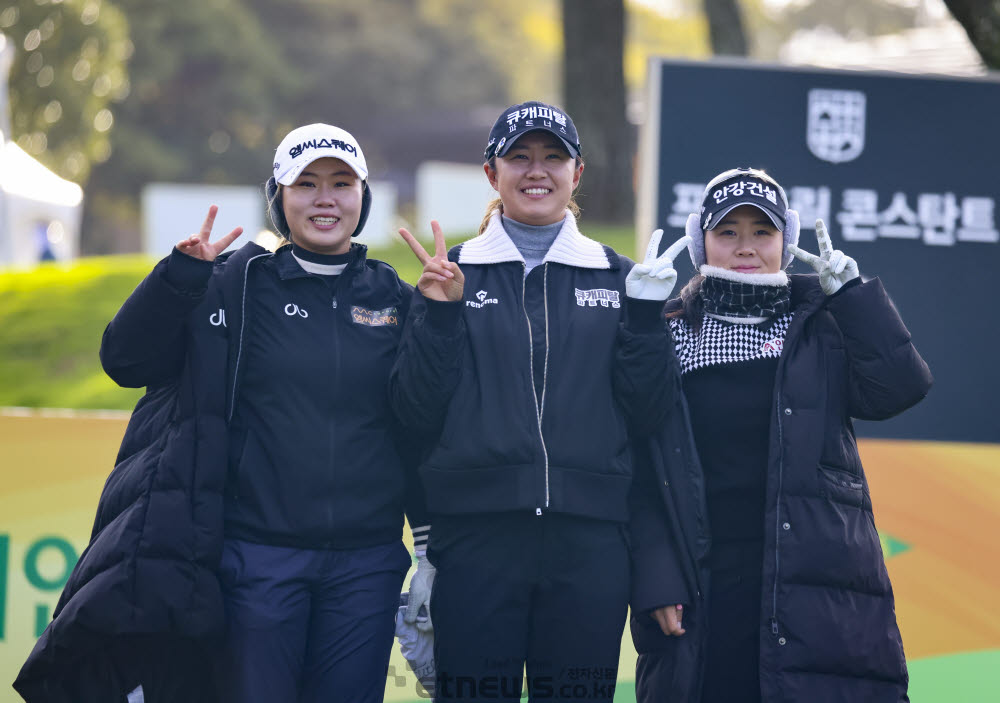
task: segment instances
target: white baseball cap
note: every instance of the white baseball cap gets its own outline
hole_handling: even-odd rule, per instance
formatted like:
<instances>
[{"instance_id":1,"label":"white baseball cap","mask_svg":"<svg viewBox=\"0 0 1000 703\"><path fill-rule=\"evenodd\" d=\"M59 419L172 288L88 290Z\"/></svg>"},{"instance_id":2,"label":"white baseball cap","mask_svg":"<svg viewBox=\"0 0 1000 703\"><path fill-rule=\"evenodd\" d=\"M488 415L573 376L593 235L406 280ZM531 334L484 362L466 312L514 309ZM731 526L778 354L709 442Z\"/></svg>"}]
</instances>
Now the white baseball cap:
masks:
<instances>
[{"instance_id":1,"label":"white baseball cap","mask_svg":"<svg viewBox=\"0 0 1000 703\"><path fill-rule=\"evenodd\" d=\"M356 139L347 131L321 122L300 127L292 131L282 140L275 153L273 172L276 182L283 185L292 185L306 166L318 159L326 157L337 158L344 162L363 180L367 180L368 172L365 157Z\"/></svg>"}]
</instances>

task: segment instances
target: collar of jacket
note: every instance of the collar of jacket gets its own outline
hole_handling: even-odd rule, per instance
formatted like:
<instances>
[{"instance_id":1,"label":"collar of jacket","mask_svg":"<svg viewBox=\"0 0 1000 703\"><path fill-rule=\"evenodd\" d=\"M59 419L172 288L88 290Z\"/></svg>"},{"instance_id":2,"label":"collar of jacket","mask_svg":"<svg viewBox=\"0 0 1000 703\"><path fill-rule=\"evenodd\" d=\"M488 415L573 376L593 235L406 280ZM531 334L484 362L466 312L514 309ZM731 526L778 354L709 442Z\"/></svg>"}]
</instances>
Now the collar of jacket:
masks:
<instances>
[{"instance_id":1,"label":"collar of jacket","mask_svg":"<svg viewBox=\"0 0 1000 703\"><path fill-rule=\"evenodd\" d=\"M792 310L800 316L804 313L810 313L821 307L825 302L827 298L820 285L818 274L794 274L788 276L791 286L790 299Z\"/></svg>"},{"instance_id":2,"label":"collar of jacket","mask_svg":"<svg viewBox=\"0 0 1000 703\"><path fill-rule=\"evenodd\" d=\"M617 268L617 262L612 262L603 245L584 236L578 229L575 216L567 209L561 230L544 258L543 263L558 263L580 268L599 269L608 269ZM459 253L458 264L490 264L508 262L524 262L523 258L503 228L500 211L495 209L491 214L486 230L480 235L462 244Z\"/></svg>"},{"instance_id":3,"label":"collar of jacket","mask_svg":"<svg viewBox=\"0 0 1000 703\"><path fill-rule=\"evenodd\" d=\"M284 246L275 251L273 258L280 280L288 280L296 278L313 276L301 267L291 254L291 246ZM365 265L367 246L353 242L348 252L349 256L344 272L356 271Z\"/></svg>"}]
</instances>

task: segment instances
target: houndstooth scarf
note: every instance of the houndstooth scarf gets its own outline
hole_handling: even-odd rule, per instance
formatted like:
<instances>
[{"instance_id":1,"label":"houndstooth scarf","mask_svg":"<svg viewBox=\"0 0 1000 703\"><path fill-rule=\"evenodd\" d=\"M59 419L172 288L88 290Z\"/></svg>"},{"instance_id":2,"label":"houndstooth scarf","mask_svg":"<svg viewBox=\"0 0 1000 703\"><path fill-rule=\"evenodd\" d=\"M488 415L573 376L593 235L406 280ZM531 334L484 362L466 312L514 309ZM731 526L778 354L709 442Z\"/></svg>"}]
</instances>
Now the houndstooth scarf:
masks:
<instances>
[{"instance_id":1,"label":"houndstooth scarf","mask_svg":"<svg viewBox=\"0 0 1000 703\"><path fill-rule=\"evenodd\" d=\"M705 310L708 315L723 321L746 324L756 324L787 314L790 309L790 282L784 271L771 274L746 274L704 264L699 271L706 277L700 290Z\"/></svg>"}]
</instances>

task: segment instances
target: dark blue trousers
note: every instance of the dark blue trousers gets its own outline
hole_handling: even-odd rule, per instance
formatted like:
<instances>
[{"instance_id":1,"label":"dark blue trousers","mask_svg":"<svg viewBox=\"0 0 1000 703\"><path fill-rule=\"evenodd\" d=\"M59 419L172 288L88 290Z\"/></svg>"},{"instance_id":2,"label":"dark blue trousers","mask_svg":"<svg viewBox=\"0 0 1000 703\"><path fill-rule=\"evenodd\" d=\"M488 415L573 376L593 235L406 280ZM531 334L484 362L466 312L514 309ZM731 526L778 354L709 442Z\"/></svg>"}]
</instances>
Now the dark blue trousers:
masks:
<instances>
[{"instance_id":1,"label":"dark blue trousers","mask_svg":"<svg viewBox=\"0 0 1000 703\"><path fill-rule=\"evenodd\" d=\"M551 513L539 516L529 512L479 515L434 517L428 556L437 569L431 600L438 701L519 701L526 673L529 701L612 701L630 589L630 559L624 526L616 523Z\"/></svg>"},{"instance_id":2,"label":"dark blue trousers","mask_svg":"<svg viewBox=\"0 0 1000 703\"><path fill-rule=\"evenodd\" d=\"M402 542L351 550L307 550L226 540L220 573L226 609L227 633L217 666L218 699L230 703L289 703L382 702L400 589L412 559Z\"/></svg>"}]
</instances>

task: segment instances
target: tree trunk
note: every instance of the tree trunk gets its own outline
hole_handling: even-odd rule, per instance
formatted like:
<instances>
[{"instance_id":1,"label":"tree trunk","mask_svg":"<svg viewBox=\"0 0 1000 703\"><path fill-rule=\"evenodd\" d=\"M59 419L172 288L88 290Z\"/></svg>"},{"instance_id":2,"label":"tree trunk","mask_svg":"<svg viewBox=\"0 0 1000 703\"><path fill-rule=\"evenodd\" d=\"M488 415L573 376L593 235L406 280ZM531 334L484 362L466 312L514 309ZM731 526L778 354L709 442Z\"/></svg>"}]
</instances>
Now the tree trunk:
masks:
<instances>
[{"instance_id":1,"label":"tree trunk","mask_svg":"<svg viewBox=\"0 0 1000 703\"><path fill-rule=\"evenodd\" d=\"M988 68L1000 70L1000 4L992 0L944 0L953 17L963 26L975 48Z\"/></svg>"},{"instance_id":2,"label":"tree trunk","mask_svg":"<svg viewBox=\"0 0 1000 703\"><path fill-rule=\"evenodd\" d=\"M577 199L589 219L609 223L631 222L634 217L634 200L632 166L635 132L625 115L625 85L623 65L625 22L624 0L561 0L564 43L563 70L564 107L574 121L579 134L586 167Z\"/></svg>"},{"instance_id":3,"label":"tree trunk","mask_svg":"<svg viewBox=\"0 0 1000 703\"><path fill-rule=\"evenodd\" d=\"M703 0L704 9L708 23L711 48L715 55L725 55L748 56L748 45L742 15L739 7L738 0Z\"/></svg>"}]
</instances>

